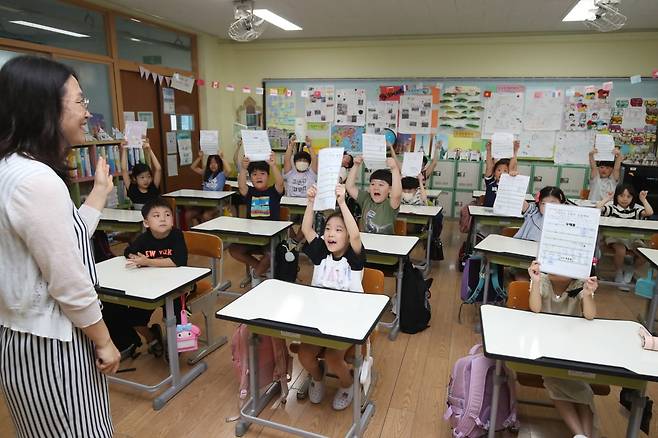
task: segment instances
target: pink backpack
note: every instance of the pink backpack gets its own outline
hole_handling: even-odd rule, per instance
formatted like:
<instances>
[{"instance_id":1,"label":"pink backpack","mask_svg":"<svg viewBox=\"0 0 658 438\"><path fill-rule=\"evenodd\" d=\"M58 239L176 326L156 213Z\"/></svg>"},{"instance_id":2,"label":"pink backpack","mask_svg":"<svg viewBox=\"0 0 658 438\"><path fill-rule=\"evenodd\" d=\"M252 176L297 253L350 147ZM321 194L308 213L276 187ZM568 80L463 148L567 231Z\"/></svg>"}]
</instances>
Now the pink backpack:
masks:
<instances>
[{"instance_id":1,"label":"pink backpack","mask_svg":"<svg viewBox=\"0 0 658 438\"><path fill-rule=\"evenodd\" d=\"M259 383L259 389L275 381L280 381L281 387L281 401L285 402L288 392L288 383L292 376L292 358L289 353L285 340L262 335L259 335L259 342L257 346ZM249 396L249 376L248 349L250 333L246 325L240 324L234 333L231 342L231 347L233 367L237 377L240 382L239 397L242 402Z\"/></svg>"},{"instance_id":2,"label":"pink backpack","mask_svg":"<svg viewBox=\"0 0 658 438\"><path fill-rule=\"evenodd\" d=\"M491 402L495 372L495 361L485 357L481 350L481 343L470 348L469 355L458 359L453 368L448 388L447 401L448 407L443 418L451 423L454 438L474 438L486 435L490 426ZM496 424L494 426L496 430L509 429L518 429L519 425L516 415L516 400L513 383L505 382L501 385ZM509 376L507 369L503 366L503 375Z\"/></svg>"}]
</instances>

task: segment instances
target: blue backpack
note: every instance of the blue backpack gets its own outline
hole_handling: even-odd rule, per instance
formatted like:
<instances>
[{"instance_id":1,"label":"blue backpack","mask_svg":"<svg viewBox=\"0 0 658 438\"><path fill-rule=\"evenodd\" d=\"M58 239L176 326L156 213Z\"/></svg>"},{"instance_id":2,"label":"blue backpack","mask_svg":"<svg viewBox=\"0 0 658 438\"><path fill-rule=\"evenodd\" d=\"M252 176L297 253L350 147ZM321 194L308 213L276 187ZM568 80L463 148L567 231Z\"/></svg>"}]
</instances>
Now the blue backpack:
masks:
<instances>
[{"instance_id":1,"label":"blue backpack","mask_svg":"<svg viewBox=\"0 0 658 438\"><path fill-rule=\"evenodd\" d=\"M459 308L458 321L461 322L461 312L463 304L471 304L483 301L484 288L485 282L485 264L482 256L476 255L471 255L466 262L462 273L461 294L462 303ZM498 265L492 264L491 269L488 302L500 302L506 300L507 294L503 286L504 271L502 266Z\"/></svg>"}]
</instances>

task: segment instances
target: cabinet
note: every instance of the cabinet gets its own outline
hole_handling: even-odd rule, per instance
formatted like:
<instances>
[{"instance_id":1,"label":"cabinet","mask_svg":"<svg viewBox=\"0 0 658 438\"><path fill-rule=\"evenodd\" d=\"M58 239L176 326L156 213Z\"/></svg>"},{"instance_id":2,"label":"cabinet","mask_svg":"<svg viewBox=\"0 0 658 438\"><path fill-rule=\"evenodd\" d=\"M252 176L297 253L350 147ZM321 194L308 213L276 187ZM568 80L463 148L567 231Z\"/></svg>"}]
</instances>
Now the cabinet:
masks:
<instances>
[{"instance_id":1,"label":"cabinet","mask_svg":"<svg viewBox=\"0 0 658 438\"><path fill-rule=\"evenodd\" d=\"M453 205L454 191L442 190L440 194L436 199L436 204L442 206L443 208L442 212L445 217L452 217L453 213Z\"/></svg>"},{"instance_id":2,"label":"cabinet","mask_svg":"<svg viewBox=\"0 0 658 438\"><path fill-rule=\"evenodd\" d=\"M470 190L479 189L482 178L481 171L481 162L458 161L456 171L456 183L455 188L458 190Z\"/></svg>"},{"instance_id":3,"label":"cabinet","mask_svg":"<svg viewBox=\"0 0 658 438\"><path fill-rule=\"evenodd\" d=\"M430 188L437 189L448 189L452 190L454 188L456 163L454 160L439 160L431 176Z\"/></svg>"},{"instance_id":4,"label":"cabinet","mask_svg":"<svg viewBox=\"0 0 658 438\"><path fill-rule=\"evenodd\" d=\"M531 181L531 193L535 193L539 191L544 187L549 186L556 186L558 181L558 173L559 169L557 166L549 165L534 165L533 170Z\"/></svg>"},{"instance_id":5,"label":"cabinet","mask_svg":"<svg viewBox=\"0 0 658 438\"><path fill-rule=\"evenodd\" d=\"M470 204L473 200L472 194L472 190L462 191L454 191L453 211L451 216L457 218L460 216L460 212L462 207Z\"/></svg>"},{"instance_id":6,"label":"cabinet","mask_svg":"<svg viewBox=\"0 0 658 438\"><path fill-rule=\"evenodd\" d=\"M581 190L586 187L588 172L588 168L577 166L560 166L559 178L558 183L560 187L567 197L572 197L579 198Z\"/></svg>"}]
</instances>

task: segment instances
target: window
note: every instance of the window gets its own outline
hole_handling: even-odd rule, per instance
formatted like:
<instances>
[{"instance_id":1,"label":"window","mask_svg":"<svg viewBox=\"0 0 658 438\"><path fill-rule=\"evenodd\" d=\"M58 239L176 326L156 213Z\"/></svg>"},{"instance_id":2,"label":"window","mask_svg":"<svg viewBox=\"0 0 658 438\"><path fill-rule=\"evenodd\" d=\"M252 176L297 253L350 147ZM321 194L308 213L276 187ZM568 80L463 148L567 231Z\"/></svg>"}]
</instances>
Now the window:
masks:
<instances>
[{"instance_id":1,"label":"window","mask_svg":"<svg viewBox=\"0 0 658 438\"><path fill-rule=\"evenodd\" d=\"M184 34L153 26L127 18L116 17L116 33L119 55L121 59L129 60L144 64L159 65L175 69L192 71L191 38Z\"/></svg>"},{"instance_id":2,"label":"window","mask_svg":"<svg viewBox=\"0 0 658 438\"><path fill-rule=\"evenodd\" d=\"M1 50L0 51L0 68L8 61L13 58L21 55L21 53L11 51Z\"/></svg>"},{"instance_id":3,"label":"window","mask_svg":"<svg viewBox=\"0 0 658 438\"><path fill-rule=\"evenodd\" d=\"M49 0L0 0L0 13L2 17L0 24L0 37L102 55L108 55L104 19L103 14L98 12L59 1Z\"/></svg>"}]
</instances>

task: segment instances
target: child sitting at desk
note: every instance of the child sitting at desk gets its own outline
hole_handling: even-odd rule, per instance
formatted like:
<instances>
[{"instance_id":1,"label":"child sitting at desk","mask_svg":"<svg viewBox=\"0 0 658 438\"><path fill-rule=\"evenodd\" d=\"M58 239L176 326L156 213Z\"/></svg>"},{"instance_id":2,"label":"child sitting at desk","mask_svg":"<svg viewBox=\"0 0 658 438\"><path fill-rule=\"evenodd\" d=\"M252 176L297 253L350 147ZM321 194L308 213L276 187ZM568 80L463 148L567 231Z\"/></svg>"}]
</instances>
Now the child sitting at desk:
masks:
<instances>
[{"instance_id":1,"label":"child sitting at desk","mask_svg":"<svg viewBox=\"0 0 658 438\"><path fill-rule=\"evenodd\" d=\"M512 159L503 158L498 160L494 163L492 152L491 140L486 143L486 167L484 180L485 184L484 207L493 207L495 200L501 175L505 173L508 173L513 176L517 176L517 154L520 144L518 141L514 141L514 151Z\"/></svg>"},{"instance_id":2,"label":"child sitting at desk","mask_svg":"<svg viewBox=\"0 0 658 438\"><path fill-rule=\"evenodd\" d=\"M391 157L387 158L388 169L377 169L370 175L370 183L368 191L359 190L356 185L356 178L364 158L360 156L354 159L354 164L348 176L346 188L350 196L355 199L361 210L361 227L364 232L382 234L394 234L394 223L399 210L402 195L401 174L396 160Z\"/></svg>"},{"instance_id":3,"label":"child sitting at desk","mask_svg":"<svg viewBox=\"0 0 658 438\"><path fill-rule=\"evenodd\" d=\"M536 202L532 203L524 202L522 210L524 221L520 228L514 236L514 238L518 238L526 240L539 241L543 225L543 217L545 210L545 205L548 203L563 204L567 203L567 199L563 192L560 188L552 186L547 186L541 189L537 197Z\"/></svg>"},{"instance_id":4,"label":"child sitting at desk","mask_svg":"<svg viewBox=\"0 0 658 438\"><path fill-rule=\"evenodd\" d=\"M248 219L280 220L280 202L284 189L284 180L275 162L274 154L271 154L268 161L259 161L251 162L247 156L242 159L242 168L238 175L238 186L240 194L245 198ZM259 246L235 243L229 247L229 252L233 258L247 265L250 269L252 280L252 287L261 282L263 277L270 267L270 258L267 251ZM270 171L274 177L275 184L267 187ZM247 172L251 178L252 186L247 186ZM259 261L254 255L262 255Z\"/></svg>"},{"instance_id":5,"label":"child sitting at desk","mask_svg":"<svg viewBox=\"0 0 658 438\"><path fill-rule=\"evenodd\" d=\"M357 292L363 292L362 282L364 265L366 260L365 251L362 245L358 226L345 201L345 187L339 184L336 188L336 195L340 212L333 213L327 220L323 237L319 237L313 227L314 212L313 207L316 191L315 185L309 190L307 196L308 201L302 224L302 230L308 243L302 249L310 258L314 266L312 281L313 286ZM338 350L325 348L325 360L327 365L339 378L340 387L335 396L332 405L335 410L343 410L351 404L353 397L353 379L345 359L346 350ZM324 371L317 360L324 347L301 343L298 356L302 365L312 376L309 391L309 398L312 403L321 403L325 390L323 381Z\"/></svg>"},{"instance_id":6,"label":"child sitting at desk","mask_svg":"<svg viewBox=\"0 0 658 438\"><path fill-rule=\"evenodd\" d=\"M591 321L596 315L596 306L594 300L594 293L599 285L596 277L590 277L584 281L552 274L544 274L540 272L540 264L535 260L528 269L531 281L529 302L531 311L538 313L543 312L565 315L582 316ZM563 379L551 377L543 377L544 384L556 408L573 435L583 435L591 438L594 427L594 412L593 393L589 384L581 381ZM550 336L550 332L546 332L546 336Z\"/></svg>"},{"instance_id":7,"label":"child sitting at desk","mask_svg":"<svg viewBox=\"0 0 658 438\"><path fill-rule=\"evenodd\" d=\"M596 147L589 152L590 171L589 194L588 199L597 202L607 198L609 194L613 193L620 178L621 158L621 154L618 148L614 148L615 161L597 161L593 158L597 152Z\"/></svg>"},{"instance_id":8,"label":"child sitting at desk","mask_svg":"<svg viewBox=\"0 0 658 438\"><path fill-rule=\"evenodd\" d=\"M146 164L140 162L135 164L130 173L128 167L127 148L122 143L121 158L121 164L122 176L127 195L132 202L135 209L140 209L149 201L159 196L159 191L162 178L162 168L150 145L148 138L144 138L142 147L145 154L149 156L153 169Z\"/></svg>"},{"instance_id":9,"label":"child sitting at desk","mask_svg":"<svg viewBox=\"0 0 658 438\"><path fill-rule=\"evenodd\" d=\"M401 205L425 206L428 205L428 200L423 181L424 177L421 173L416 178L407 176L401 179L402 188L402 192Z\"/></svg>"},{"instance_id":10,"label":"child sitting at desk","mask_svg":"<svg viewBox=\"0 0 658 438\"><path fill-rule=\"evenodd\" d=\"M208 156L206 161L205 168L200 165L204 160L204 153L200 150L198 155L191 165L191 170L199 175L203 177L202 186L202 191L223 191L226 180L226 176L231 170L231 166L228 160L225 160L221 151L216 154ZM216 208L196 208L186 207L186 223L191 226L193 221L199 223L208 221L220 214Z\"/></svg>"},{"instance_id":11,"label":"child sitting at desk","mask_svg":"<svg viewBox=\"0 0 658 438\"><path fill-rule=\"evenodd\" d=\"M634 187L628 183L618 184L612 196L606 194L605 198L597 203L597 207L601 209L602 216L614 217L624 219L644 219L653 215L653 210L647 199L648 191L641 191L638 197ZM635 272L635 268L639 267L643 262L642 257L635 257L635 266L624 270L624 261L627 251L634 251L638 247L645 246L643 241L639 240L633 241L629 238L607 237L604 242L615 250L614 259L614 263L616 271L615 282L621 284L620 290L628 290L628 285L632 280ZM638 199L641 205L637 203Z\"/></svg>"},{"instance_id":12,"label":"child sitting at desk","mask_svg":"<svg viewBox=\"0 0 658 438\"><path fill-rule=\"evenodd\" d=\"M317 170L318 162L317 157L312 147L308 146L308 152L303 150L306 144L310 145L309 138L305 144L296 141L294 134L290 139L284 158L284 169L285 195L292 197L306 197L307 192L317 179ZM300 228L292 239L296 246L303 238L303 234ZM293 155L293 148L299 145L299 151ZM291 218L295 223L299 224L299 217Z\"/></svg>"},{"instance_id":13,"label":"child sitting at desk","mask_svg":"<svg viewBox=\"0 0 658 438\"><path fill-rule=\"evenodd\" d=\"M174 228L173 212L167 201L159 197L146 203L142 209L142 214L146 231L140 235L125 249L124 254L127 260L126 266L135 268L148 267L172 267L183 266L187 265L188 253L183 234L179 229ZM112 337L121 337L125 335L126 326L131 327L144 337L148 345L148 351L156 356L162 355L164 347L160 328L158 324L147 327L154 310L150 310L121 306L109 303L104 303L103 313ZM181 308L179 300L174 300L174 313L179 318Z\"/></svg>"}]
</instances>

